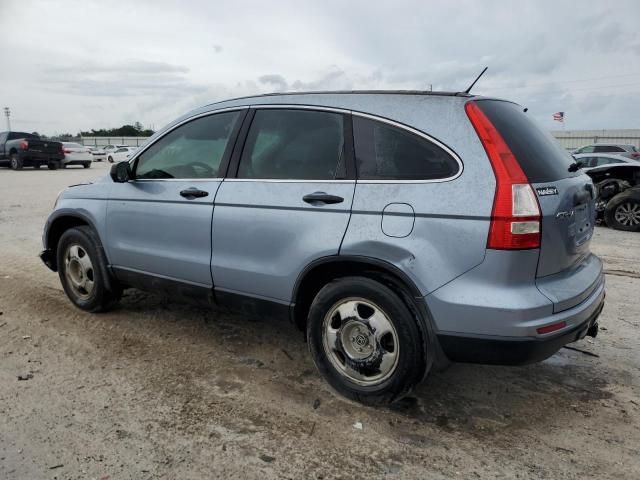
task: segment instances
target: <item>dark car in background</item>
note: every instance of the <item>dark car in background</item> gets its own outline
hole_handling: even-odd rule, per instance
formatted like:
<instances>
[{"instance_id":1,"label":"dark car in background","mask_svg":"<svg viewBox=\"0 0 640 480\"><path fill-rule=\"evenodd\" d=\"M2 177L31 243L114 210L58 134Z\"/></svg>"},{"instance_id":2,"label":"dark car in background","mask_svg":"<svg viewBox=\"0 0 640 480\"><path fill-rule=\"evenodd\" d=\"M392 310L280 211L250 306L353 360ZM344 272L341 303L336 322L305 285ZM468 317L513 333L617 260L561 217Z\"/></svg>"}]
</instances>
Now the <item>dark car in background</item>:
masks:
<instances>
[{"instance_id":1,"label":"dark car in background","mask_svg":"<svg viewBox=\"0 0 640 480\"><path fill-rule=\"evenodd\" d=\"M63 145L59 142L41 139L38 135L22 132L5 131L0 133L0 166L8 166L15 170L20 170L27 165L35 168L39 168L43 165L47 165L50 169L57 169L64 158Z\"/></svg>"}]
</instances>

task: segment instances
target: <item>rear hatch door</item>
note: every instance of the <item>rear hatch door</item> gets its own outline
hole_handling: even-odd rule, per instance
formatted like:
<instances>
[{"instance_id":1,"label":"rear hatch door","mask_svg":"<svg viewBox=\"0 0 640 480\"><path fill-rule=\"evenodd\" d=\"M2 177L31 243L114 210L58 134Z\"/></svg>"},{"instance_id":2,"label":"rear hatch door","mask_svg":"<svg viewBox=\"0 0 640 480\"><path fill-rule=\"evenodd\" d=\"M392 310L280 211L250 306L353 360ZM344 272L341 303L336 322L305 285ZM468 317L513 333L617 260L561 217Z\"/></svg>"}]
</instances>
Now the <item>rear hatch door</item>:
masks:
<instances>
[{"instance_id":1,"label":"rear hatch door","mask_svg":"<svg viewBox=\"0 0 640 480\"><path fill-rule=\"evenodd\" d=\"M509 102L494 100L481 100L478 104L504 138L536 192L541 210L541 242L536 279L537 288L554 303L554 311L558 312L573 307L589 296L602 281L602 262L590 253L590 241L593 235L595 223L595 189L589 176L571 167L574 161L571 155L560 147L557 141L547 132L541 129L519 105Z\"/></svg>"}]
</instances>

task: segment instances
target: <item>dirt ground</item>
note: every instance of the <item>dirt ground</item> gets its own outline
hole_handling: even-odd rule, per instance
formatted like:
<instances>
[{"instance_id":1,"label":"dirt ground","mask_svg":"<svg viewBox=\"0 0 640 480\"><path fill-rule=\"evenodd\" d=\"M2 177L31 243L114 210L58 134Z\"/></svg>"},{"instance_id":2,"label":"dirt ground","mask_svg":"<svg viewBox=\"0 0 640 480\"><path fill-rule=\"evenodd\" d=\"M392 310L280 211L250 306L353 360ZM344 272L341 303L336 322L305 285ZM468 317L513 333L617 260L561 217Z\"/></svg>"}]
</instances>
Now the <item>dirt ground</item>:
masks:
<instances>
[{"instance_id":1,"label":"dirt ground","mask_svg":"<svg viewBox=\"0 0 640 480\"><path fill-rule=\"evenodd\" d=\"M523 367L500 367L458 364L430 377L411 397L390 409L365 408L336 396L316 373L301 334L289 324L221 314L176 303L136 291L128 292L117 310L97 316L74 308L64 295L56 275L45 268L39 260L42 227L59 191L66 186L105 173L109 165L95 164L91 169L0 171L0 465L1 479L286 478L522 478L574 479L591 478L639 479L640 467L640 235L598 228L591 248L603 258L607 269L607 302L600 320L601 335L572 344L597 356L564 349L544 363ZM31 379L20 381L18 375L33 374Z\"/></svg>"}]
</instances>

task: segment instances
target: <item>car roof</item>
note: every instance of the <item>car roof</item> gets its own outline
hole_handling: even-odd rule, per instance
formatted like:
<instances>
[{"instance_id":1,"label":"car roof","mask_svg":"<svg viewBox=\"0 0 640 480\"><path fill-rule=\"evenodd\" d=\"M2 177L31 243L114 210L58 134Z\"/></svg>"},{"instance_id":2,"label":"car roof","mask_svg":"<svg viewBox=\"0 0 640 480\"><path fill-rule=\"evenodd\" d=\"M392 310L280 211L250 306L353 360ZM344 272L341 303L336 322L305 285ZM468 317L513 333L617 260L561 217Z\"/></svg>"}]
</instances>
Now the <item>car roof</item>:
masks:
<instances>
[{"instance_id":1,"label":"car roof","mask_svg":"<svg viewBox=\"0 0 640 480\"><path fill-rule=\"evenodd\" d=\"M586 153L576 154L575 157L578 158L599 157L610 158L619 160L623 163L627 163L628 162L628 158L621 155L617 155L612 153L605 153L594 152L590 153Z\"/></svg>"}]
</instances>

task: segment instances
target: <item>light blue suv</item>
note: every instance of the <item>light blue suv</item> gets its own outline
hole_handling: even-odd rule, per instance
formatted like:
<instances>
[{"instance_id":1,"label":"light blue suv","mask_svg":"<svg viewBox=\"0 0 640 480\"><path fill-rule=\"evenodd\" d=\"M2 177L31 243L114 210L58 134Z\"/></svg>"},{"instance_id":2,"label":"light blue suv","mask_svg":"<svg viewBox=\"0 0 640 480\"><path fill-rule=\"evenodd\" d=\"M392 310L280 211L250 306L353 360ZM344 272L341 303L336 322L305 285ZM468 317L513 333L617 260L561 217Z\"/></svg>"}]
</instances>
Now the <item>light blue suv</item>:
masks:
<instances>
[{"instance_id":1,"label":"light blue suv","mask_svg":"<svg viewBox=\"0 0 640 480\"><path fill-rule=\"evenodd\" d=\"M435 366L445 365L447 360L516 365L545 359L569 342L597 333L597 320L605 300L602 262L588 250L595 218L593 185L554 140L536 127L520 106L510 102L456 93L395 92L318 92L256 96L221 102L192 111L160 131L127 162L112 166L111 174L92 183L69 187L60 195L45 227L43 261L59 275L66 294L77 307L94 313L115 305L125 288L136 287L260 316L285 315L304 332L319 372L344 396L369 404L387 404L406 394Z\"/></svg>"}]
</instances>

